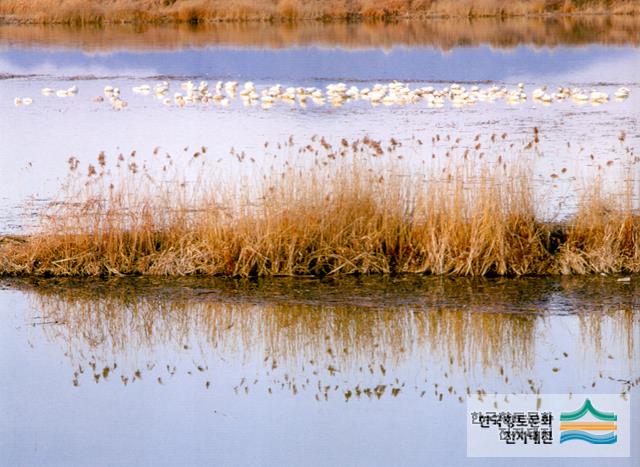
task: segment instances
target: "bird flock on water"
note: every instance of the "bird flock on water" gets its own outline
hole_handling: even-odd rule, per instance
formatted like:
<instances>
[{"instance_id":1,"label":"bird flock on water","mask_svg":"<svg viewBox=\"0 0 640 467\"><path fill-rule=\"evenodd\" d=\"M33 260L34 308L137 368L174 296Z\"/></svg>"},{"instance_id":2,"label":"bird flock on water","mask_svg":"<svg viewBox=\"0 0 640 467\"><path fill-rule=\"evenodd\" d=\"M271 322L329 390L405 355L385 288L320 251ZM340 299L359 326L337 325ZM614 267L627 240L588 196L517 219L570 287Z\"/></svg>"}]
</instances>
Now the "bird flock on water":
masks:
<instances>
[{"instance_id":1,"label":"bird flock on water","mask_svg":"<svg viewBox=\"0 0 640 467\"><path fill-rule=\"evenodd\" d=\"M132 88L133 93L142 96L153 96L167 106L185 107L200 104L212 104L226 106L239 98L245 106L259 105L266 109L279 102L305 107L310 103L319 106L327 104L337 107L353 101L368 101L371 105L400 106L425 102L429 107L440 108L448 102L455 107L462 107L484 102L502 101L512 105L522 104L530 99L536 104L550 105L556 102L571 101L576 104L602 105L612 98L618 101L626 100L632 91L626 87L620 87L611 96L605 92L571 87L559 87L554 91L545 86L534 89L531 93L526 92L524 82L512 88L494 85L484 88L474 84L468 87L454 83L439 89L432 86L412 87L408 84L396 81L385 84L380 83L361 88L343 83L330 83L325 88L311 87L285 87L279 84L258 88L251 80L241 84L237 81L217 81L213 86L204 80L197 84L192 81L180 82L179 90L171 94L169 82L163 81L154 85L144 84ZM128 106L128 102L122 98L120 88L106 84L102 94L92 98L96 102L108 101L115 110L122 110ZM78 94L78 87L74 85L66 89L43 88L41 92L44 97L56 96L61 98L72 97ZM14 102L16 106L33 104L32 97L15 97Z\"/></svg>"}]
</instances>

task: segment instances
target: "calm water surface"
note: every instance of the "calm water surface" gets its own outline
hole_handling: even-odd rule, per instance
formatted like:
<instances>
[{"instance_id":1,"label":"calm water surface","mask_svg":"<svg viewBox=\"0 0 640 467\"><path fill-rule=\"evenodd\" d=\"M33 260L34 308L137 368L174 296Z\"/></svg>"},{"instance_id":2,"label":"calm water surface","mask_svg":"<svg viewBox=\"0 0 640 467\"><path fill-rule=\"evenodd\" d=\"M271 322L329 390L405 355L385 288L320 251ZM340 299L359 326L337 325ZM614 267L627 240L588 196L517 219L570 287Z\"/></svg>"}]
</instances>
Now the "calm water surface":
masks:
<instances>
[{"instance_id":1,"label":"calm water surface","mask_svg":"<svg viewBox=\"0 0 640 467\"><path fill-rule=\"evenodd\" d=\"M461 140L460 146L472 146L478 133L486 145L491 134L508 133L508 141L520 149L530 141L535 126L542 134L533 170L548 213L569 212L581 190L597 175L619 180L619 170L631 170L630 178L640 181L640 166L635 150L640 139L639 39L634 24L581 25L531 22L471 24L467 33L449 23L437 23L422 27L401 25L315 28L287 31L253 27L248 31L229 26L211 30L145 29L138 33L125 29L82 30L76 33L64 28L0 26L0 135L0 231L16 232L30 223L22 216L52 198L66 173L66 160L73 155L86 164L104 150L109 158L135 150L141 155L149 155L156 147L175 156L183 154L183 148L209 147L211 159L224 157L232 148L264 161L263 143L283 141L292 136L303 145L316 133L331 142L368 136L377 140L429 141L438 134ZM454 82L485 87L495 84L512 88L522 81L529 93L539 86L569 86L612 93L622 85L631 89L631 97L621 102L611 101L601 106L577 105L569 101L545 106L530 100L518 105L480 103L474 106L431 108L424 104L374 107L360 100L340 107L309 105L305 108L280 103L271 108L245 107L236 99L227 108L210 104L183 108L163 106L159 99L133 94L132 87L169 80L171 97L187 79L214 83L218 80L254 81L259 89L279 83L286 86L321 87L337 82L364 87L400 79L413 87L431 85L440 88ZM91 102L107 85L119 86L130 106L118 113L108 104ZM77 85L79 94L71 98L43 97L41 88L65 89ZM32 106L13 106L15 96L35 98ZM248 173L230 162L221 168L231 175ZM434 150L430 145L413 156L428 159ZM510 146L503 150L517 158L521 154ZM583 31L583 35L568 35L567 30ZM618 138L622 131L627 135L623 144ZM376 30L383 39L375 42ZM494 157L505 153L496 149Z\"/></svg>"},{"instance_id":2,"label":"calm water surface","mask_svg":"<svg viewBox=\"0 0 640 467\"><path fill-rule=\"evenodd\" d=\"M640 417L637 385L640 380L640 297L637 277L625 284L613 278L493 280L441 279L345 279L337 282L300 279L242 282L203 279L137 279L102 281L4 281L0 293L1 322L0 393L2 456L5 465L134 464L173 465L417 465L538 465L537 460L466 459L466 392L615 393L632 398L632 433L640 429ZM606 461L612 465L636 465L640 446L632 442L632 458ZM549 459L550 465L575 465L575 460ZM585 459L582 465L599 465L600 461Z\"/></svg>"}]
</instances>

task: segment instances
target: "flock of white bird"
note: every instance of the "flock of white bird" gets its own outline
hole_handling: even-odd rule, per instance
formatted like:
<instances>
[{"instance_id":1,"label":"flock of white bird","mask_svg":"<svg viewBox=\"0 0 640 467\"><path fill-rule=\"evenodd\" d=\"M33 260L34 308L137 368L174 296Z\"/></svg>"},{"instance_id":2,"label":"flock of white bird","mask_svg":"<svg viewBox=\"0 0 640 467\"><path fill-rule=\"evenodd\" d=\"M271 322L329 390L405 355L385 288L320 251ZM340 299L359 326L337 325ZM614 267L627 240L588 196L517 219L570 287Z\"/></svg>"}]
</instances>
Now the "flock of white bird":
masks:
<instances>
[{"instance_id":1,"label":"flock of white bird","mask_svg":"<svg viewBox=\"0 0 640 467\"><path fill-rule=\"evenodd\" d=\"M260 105L264 108L269 108L278 102L305 107L311 102L320 106L327 103L338 108L348 102L359 100L369 101L373 106L382 105L404 105L425 102L431 107L443 107L447 101L457 108L482 102L493 102L501 100L513 105L525 102L529 97L522 82L512 89L495 85L485 88L473 85L468 88L455 83L440 89L429 86L419 87L412 89L408 84L396 81L386 84L376 84L370 87L359 88L354 85L349 86L344 83L328 84L325 89L314 87L284 87L279 84L264 87L260 89L252 82L219 81L211 86L205 80L197 84L191 81L180 83L180 91L176 92L170 98L170 83L165 80L152 86L147 84L134 87L132 91L136 94L154 96L165 105L183 107L196 104L206 104L210 103L226 106L239 97L246 106ZM609 94L601 91L566 87L560 87L553 91L545 87L533 89L530 96L533 101L545 105L570 100L577 104L601 105L611 100ZM122 98L119 87L108 85L104 87L104 95L96 96L92 99L97 102L108 101L115 110L123 110L129 104ZM46 88L42 89L42 96L72 97L78 93L78 89L75 85L67 89L58 89ZM621 87L612 94L614 99L620 101L629 97L631 91L625 87ZM13 100L16 106L33 104L33 99L29 97L17 98Z\"/></svg>"},{"instance_id":2,"label":"flock of white bird","mask_svg":"<svg viewBox=\"0 0 640 467\"><path fill-rule=\"evenodd\" d=\"M47 97L51 96L64 97L74 96L78 94L78 86L74 85L66 89L62 89L56 90L48 87L41 90L42 95ZM33 99L30 97L17 97L13 99L16 106L25 105L30 105L33 103Z\"/></svg>"}]
</instances>

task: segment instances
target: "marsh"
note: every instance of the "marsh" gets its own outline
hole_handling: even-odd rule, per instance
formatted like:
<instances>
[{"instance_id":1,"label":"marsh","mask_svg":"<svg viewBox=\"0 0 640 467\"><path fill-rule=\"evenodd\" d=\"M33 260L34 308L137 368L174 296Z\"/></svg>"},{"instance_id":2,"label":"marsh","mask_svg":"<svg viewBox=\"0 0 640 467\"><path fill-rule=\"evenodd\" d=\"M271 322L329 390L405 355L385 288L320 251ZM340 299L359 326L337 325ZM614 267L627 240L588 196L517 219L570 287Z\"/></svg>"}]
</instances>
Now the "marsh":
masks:
<instances>
[{"instance_id":1,"label":"marsh","mask_svg":"<svg viewBox=\"0 0 640 467\"><path fill-rule=\"evenodd\" d=\"M4 269L0 284L0 460L10 465L398 465L514 465L514 460L466 458L466 398L473 393L490 399L495 393L607 393L632 401L632 433L639 431L640 331L639 275L640 93L637 15L473 18L350 22L199 23L56 25L0 24L0 264ZM440 107L424 99L404 104L402 96L430 88L447 93ZM473 100L488 89L508 90L502 98L454 105L458 92ZM397 101L376 106L361 96L379 85ZM274 98L270 106L245 104L240 95L249 81L250 92ZM299 89L321 91L325 103L301 105ZM640 454L635 443L628 458L606 460L614 465L635 465ZM527 98L511 104L505 96L522 89ZM589 100L558 99L559 88ZM572 465L572 459L546 459L549 465ZM554 98L550 105L532 95L537 90ZM344 102L334 107L328 94L338 94ZM517 465L539 465L539 459L521 459ZM597 459L579 459L582 465L601 464Z\"/></svg>"}]
</instances>

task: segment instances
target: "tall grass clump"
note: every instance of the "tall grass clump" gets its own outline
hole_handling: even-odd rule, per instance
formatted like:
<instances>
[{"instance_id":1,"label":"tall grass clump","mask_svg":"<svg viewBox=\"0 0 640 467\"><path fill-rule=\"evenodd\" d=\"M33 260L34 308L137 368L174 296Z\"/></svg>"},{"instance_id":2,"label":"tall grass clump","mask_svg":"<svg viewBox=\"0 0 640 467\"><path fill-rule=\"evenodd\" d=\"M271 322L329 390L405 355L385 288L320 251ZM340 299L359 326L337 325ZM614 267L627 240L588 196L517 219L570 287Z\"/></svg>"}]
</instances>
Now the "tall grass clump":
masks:
<instances>
[{"instance_id":1,"label":"tall grass clump","mask_svg":"<svg viewBox=\"0 0 640 467\"><path fill-rule=\"evenodd\" d=\"M597 182L583 195L578 211L567 226L564 243L561 248L558 264L558 271L565 274L576 273L580 274L597 272L602 273L614 273L622 271L640 271L640 213L634 209L634 198L636 203L640 200L640 190L634 188L632 180L628 178L626 184L626 193L622 198L603 193L601 184Z\"/></svg>"},{"instance_id":2,"label":"tall grass clump","mask_svg":"<svg viewBox=\"0 0 640 467\"><path fill-rule=\"evenodd\" d=\"M309 145L298 147L291 140L282 148L295 156L285 158L266 152L262 165L242 153L231 152L237 161L249 166L235 181L202 150L194 153L186 167L167 155L144 163L137 160L134 152L110 164L102 153L95 165L81 166L77 159L69 159L71 174L62 195L43 216L41 226L30 236L0 243L0 273L18 275L94 276L141 274L164 275L204 274L247 277L251 276L359 274L443 274L473 276L640 271L640 217L633 207L638 194L631 183L628 203L612 202L599 191L581 202L576 214L559 225L545 222L537 216L530 164L491 159L483 153L467 153L458 163L447 156L427 165L406 155L401 144L392 139L387 147L369 138L334 145L316 137Z\"/></svg>"}]
</instances>

